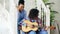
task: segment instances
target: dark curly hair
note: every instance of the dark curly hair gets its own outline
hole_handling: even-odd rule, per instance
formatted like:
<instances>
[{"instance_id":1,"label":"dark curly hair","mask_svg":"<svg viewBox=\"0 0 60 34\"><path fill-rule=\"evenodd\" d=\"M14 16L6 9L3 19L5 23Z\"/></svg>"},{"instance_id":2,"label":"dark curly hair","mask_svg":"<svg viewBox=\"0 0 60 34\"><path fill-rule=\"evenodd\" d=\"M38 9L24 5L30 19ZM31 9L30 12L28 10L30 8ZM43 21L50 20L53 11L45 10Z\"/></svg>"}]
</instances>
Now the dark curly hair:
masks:
<instances>
[{"instance_id":1,"label":"dark curly hair","mask_svg":"<svg viewBox=\"0 0 60 34\"><path fill-rule=\"evenodd\" d=\"M23 6L25 1L24 0L19 0L18 5L23 4Z\"/></svg>"},{"instance_id":2,"label":"dark curly hair","mask_svg":"<svg viewBox=\"0 0 60 34\"><path fill-rule=\"evenodd\" d=\"M36 18L34 17L38 17L39 10L37 9L31 9L29 13L29 18L34 19Z\"/></svg>"}]
</instances>

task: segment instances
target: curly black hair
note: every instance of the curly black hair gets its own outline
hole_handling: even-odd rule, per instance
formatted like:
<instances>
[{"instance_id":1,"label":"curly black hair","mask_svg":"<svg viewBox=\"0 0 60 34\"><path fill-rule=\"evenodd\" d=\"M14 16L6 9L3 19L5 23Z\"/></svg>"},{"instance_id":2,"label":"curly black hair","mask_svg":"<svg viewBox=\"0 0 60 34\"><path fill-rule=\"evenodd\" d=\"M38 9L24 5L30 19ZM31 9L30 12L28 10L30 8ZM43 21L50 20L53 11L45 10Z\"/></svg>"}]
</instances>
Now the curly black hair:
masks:
<instances>
[{"instance_id":1,"label":"curly black hair","mask_svg":"<svg viewBox=\"0 0 60 34\"><path fill-rule=\"evenodd\" d=\"M34 19L36 17L38 17L39 10L37 9L31 9L29 13L29 18Z\"/></svg>"}]
</instances>

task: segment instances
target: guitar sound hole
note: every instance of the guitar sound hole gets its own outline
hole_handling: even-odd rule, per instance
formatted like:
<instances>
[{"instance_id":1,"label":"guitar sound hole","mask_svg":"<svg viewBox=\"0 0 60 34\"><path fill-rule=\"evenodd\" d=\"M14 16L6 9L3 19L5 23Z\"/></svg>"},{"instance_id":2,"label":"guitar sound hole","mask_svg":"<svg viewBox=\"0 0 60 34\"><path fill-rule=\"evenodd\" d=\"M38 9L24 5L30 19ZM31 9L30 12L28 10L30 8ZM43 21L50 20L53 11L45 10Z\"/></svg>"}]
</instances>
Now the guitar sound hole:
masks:
<instances>
[{"instance_id":1,"label":"guitar sound hole","mask_svg":"<svg viewBox=\"0 0 60 34\"><path fill-rule=\"evenodd\" d=\"M27 25L26 28L28 27Z\"/></svg>"},{"instance_id":2,"label":"guitar sound hole","mask_svg":"<svg viewBox=\"0 0 60 34\"><path fill-rule=\"evenodd\" d=\"M36 26L32 25L32 29L33 28Z\"/></svg>"}]
</instances>

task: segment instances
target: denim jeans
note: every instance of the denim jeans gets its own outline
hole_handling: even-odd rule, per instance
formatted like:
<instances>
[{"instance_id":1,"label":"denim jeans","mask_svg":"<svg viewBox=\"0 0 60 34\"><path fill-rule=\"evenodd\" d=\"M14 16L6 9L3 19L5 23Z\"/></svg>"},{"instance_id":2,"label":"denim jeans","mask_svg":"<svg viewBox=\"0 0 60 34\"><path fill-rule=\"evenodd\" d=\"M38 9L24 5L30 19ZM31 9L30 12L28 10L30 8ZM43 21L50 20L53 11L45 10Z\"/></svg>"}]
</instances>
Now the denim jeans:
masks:
<instances>
[{"instance_id":1,"label":"denim jeans","mask_svg":"<svg viewBox=\"0 0 60 34\"><path fill-rule=\"evenodd\" d=\"M36 34L36 32L35 31L31 31L27 34ZM24 32L21 30L20 29L20 33L25 34L25 32Z\"/></svg>"},{"instance_id":2,"label":"denim jeans","mask_svg":"<svg viewBox=\"0 0 60 34\"><path fill-rule=\"evenodd\" d=\"M20 30L18 30L18 34L20 34Z\"/></svg>"}]
</instances>

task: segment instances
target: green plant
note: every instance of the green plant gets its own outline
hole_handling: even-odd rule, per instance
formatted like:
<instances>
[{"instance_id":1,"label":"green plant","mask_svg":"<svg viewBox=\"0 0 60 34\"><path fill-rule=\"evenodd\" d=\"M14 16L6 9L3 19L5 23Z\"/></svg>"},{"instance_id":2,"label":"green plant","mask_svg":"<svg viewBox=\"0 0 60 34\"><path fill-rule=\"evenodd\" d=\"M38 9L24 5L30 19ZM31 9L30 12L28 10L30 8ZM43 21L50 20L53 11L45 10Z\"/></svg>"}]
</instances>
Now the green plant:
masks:
<instances>
[{"instance_id":1,"label":"green plant","mask_svg":"<svg viewBox=\"0 0 60 34\"><path fill-rule=\"evenodd\" d=\"M55 18L55 14L59 13L58 12L50 9L50 25L53 25L55 19L53 18Z\"/></svg>"},{"instance_id":2,"label":"green plant","mask_svg":"<svg viewBox=\"0 0 60 34\"><path fill-rule=\"evenodd\" d=\"M50 0L43 0L44 3L48 2Z\"/></svg>"}]
</instances>

